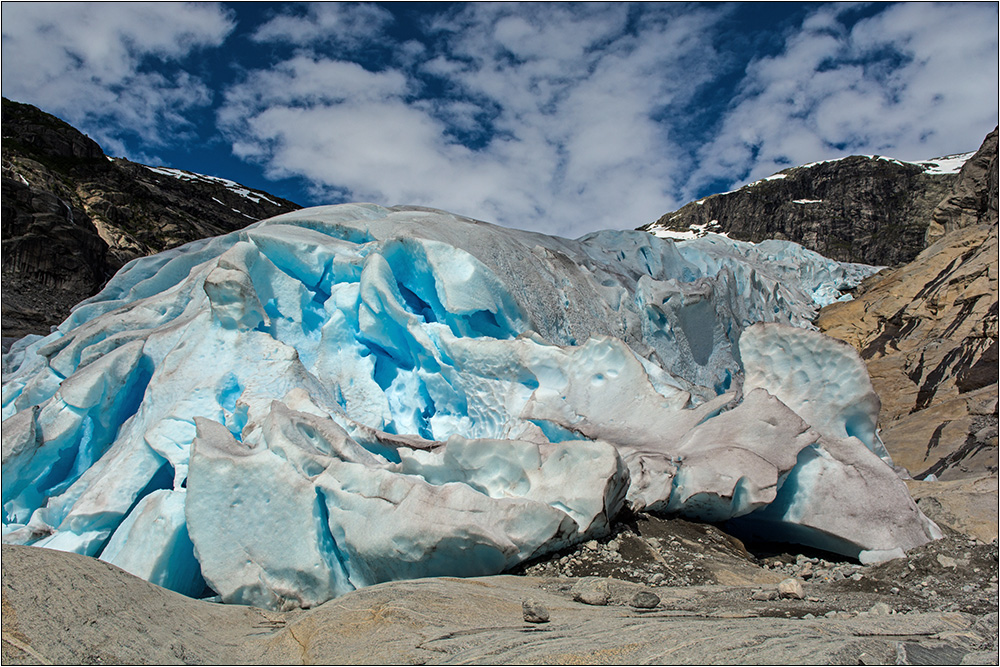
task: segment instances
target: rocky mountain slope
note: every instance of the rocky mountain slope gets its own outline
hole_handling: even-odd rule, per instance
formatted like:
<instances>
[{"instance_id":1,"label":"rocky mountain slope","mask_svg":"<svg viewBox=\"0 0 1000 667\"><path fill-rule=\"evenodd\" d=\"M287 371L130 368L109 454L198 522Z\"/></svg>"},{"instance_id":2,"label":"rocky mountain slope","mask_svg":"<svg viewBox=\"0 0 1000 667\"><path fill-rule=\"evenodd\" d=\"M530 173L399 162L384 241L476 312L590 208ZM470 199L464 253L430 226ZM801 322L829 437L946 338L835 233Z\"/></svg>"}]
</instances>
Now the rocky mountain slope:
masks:
<instances>
[{"instance_id":1,"label":"rocky mountain slope","mask_svg":"<svg viewBox=\"0 0 1000 667\"><path fill-rule=\"evenodd\" d=\"M292 202L224 180L170 169L155 169L123 159L107 157L98 144L64 122L31 106L4 99L2 110L2 230L3 338L18 337L31 333L48 333L49 327L62 321L76 303L95 294L114 273L129 261L198 239L239 229L255 221L300 208Z\"/></svg>"},{"instance_id":2,"label":"rocky mountain slope","mask_svg":"<svg viewBox=\"0 0 1000 667\"><path fill-rule=\"evenodd\" d=\"M690 203L640 228L653 233L703 231L725 233L734 239L758 242L768 239L785 239L797 242L832 259L876 265L896 266L912 260L925 246L925 237L935 209L950 192L957 179L957 169L969 155L957 155L915 164L879 156L856 156L790 168L732 192L714 195Z\"/></svg>"},{"instance_id":3,"label":"rocky mountain slope","mask_svg":"<svg viewBox=\"0 0 1000 667\"><path fill-rule=\"evenodd\" d=\"M851 343L866 361L873 384L882 401L881 435L896 463L907 468L918 479L930 474L946 479L997 471L997 431L998 359L997 130L993 130L975 156L966 163L953 189L935 210L928 231L929 246L910 264L875 275L862 284L853 301L830 305L821 311L816 324L827 334Z\"/></svg>"}]
</instances>

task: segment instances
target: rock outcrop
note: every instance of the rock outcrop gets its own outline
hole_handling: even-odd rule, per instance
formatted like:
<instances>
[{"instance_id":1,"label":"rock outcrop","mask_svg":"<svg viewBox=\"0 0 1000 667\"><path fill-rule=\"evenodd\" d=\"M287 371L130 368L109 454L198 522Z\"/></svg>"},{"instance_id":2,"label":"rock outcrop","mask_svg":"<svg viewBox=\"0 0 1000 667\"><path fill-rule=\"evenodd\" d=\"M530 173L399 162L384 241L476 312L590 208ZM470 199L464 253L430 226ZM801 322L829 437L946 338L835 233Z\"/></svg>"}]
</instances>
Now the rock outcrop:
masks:
<instances>
[{"instance_id":1,"label":"rock outcrop","mask_svg":"<svg viewBox=\"0 0 1000 667\"><path fill-rule=\"evenodd\" d=\"M871 277L858 288L854 301L829 305L821 311L816 324L827 334L851 343L866 361L875 388L882 401L881 436L896 463L920 480L931 473L943 480L997 471L998 320L997 167L997 130L993 130L978 153L964 165L954 189L937 207L927 236L938 239L909 264Z\"/></svg>"},{"instance_id":2,"label":"rock outcrop","mask_svg":"<svg viewBox=\"0 0 1000 667\"><path fill-rule=\"evenodd\" d=\"M908 163L880 156L855 156L791 168L731 192L709 196L667 214L640 229L654 233L700 230L726 234L734 239L757 242L769 239L791 240L832 259L876 265L896 266L911 261L925 246L925 239L932 214L956 181L955 165L962 162L966 155L937 159L922 163Z\"/></svg>"},{"instance_id":3,"label":"rock outcrop","mask_svg":"<svg viewBox=\"0 0 1000 667\"><path fill-rule=\"evenodd\" d=\"M308 611L278 612L241 605L224 605L189 599L134 577L113 566L80 555L3 545L3 664L759 664L997 664L996 547L959 539L938 540L906 558L877 566L837 564L806 556L773 558L753 567L763 579L753 584L681 586L667 580L654 587L606 577L498 576L461 579L447 577L388 583L356 591ZM804 599L780 599L773 580L778 572L801 579ZM574 601L574 589L587 586L607 589L606 605ZM545 609L549 622L539 625L525 618L525 601ZM695 571L711 563L711 552L704 552L684 563ZM656 599L655 607L638 608L638 598ZM628 564L633 554L623 547L619 556ZM657 553L660 549L644 542L643 552Z\"/></svg>"},{"instance_id":4,"label":"rock outcrop","mask_svg":"<svg viewBox=\"0 0 1000 667\"><path fill-rule=\"evenodd\" d=\"M3 337L19 337L31 333L46 333L67 316L72 306L98 292L104 283L128 261L198 239L233 231L258 220L300 208L292 202L227 181L176 170L154 169L127 160L107 158L98 144L64 122L31 106L3 99L2 225Z\"/></svg>"},{"instance_id":5,"label":"rock outcrop","mask_svg":"<svg viewBox=\"0 0 1000 667\"><path fill-rule=\"evenodd\" d=\"M964 165L951 193L935 209L926 236L928 246L946 233L954 230L972 225L997 221L998 199L998 167L997 163L998 141L998 128L988 135L979 151Z\"/></svg>"}]
</instances>

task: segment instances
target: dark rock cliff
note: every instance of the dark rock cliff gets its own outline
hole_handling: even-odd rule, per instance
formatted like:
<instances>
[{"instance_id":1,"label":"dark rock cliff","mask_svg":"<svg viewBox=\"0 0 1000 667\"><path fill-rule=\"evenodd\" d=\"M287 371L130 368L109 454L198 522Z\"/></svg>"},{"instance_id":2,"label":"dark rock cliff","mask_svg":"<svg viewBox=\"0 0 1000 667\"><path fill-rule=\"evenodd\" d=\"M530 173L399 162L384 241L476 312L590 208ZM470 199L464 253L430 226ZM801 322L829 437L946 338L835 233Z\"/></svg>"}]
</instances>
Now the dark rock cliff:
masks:
<instances>
[{"instance_id":1,"label":"dark rock cliff","mask_svg":"<svg viewBox=\"0 0 1000 667\"><path fill-rule=\"evenodd\" d=\"M2 263L2 334L4 338L49 332L49 327L62 321L76 303L96 293L119 268L136 257L152 254L196 239L231 232L255 221L300 208L292 202L227 181L176 171L157 171L127 160L107 158L98 144L64 122L36 108L4 99L2 110Z\"/></svg>"},{"instance_id":2,"label":"dark rock cliff","mask_svg":"<svg viewBox=\"0 0 1000 667\"><path fill-rule=\"evenodd\" d=\"M734 239L757 242L769 239L792 240L835 260L894 266L910 261L925 247L925 236L935 208L950 191L957 178L956 173L938 173L927 164L906 163L883 157L852 156L847 158L792 168L732 192L710 196L669 213L639 229L654 232L658 229L688 231L692 226L704 227L709 231L724 232Z\"/></svg>"}]
</instances>

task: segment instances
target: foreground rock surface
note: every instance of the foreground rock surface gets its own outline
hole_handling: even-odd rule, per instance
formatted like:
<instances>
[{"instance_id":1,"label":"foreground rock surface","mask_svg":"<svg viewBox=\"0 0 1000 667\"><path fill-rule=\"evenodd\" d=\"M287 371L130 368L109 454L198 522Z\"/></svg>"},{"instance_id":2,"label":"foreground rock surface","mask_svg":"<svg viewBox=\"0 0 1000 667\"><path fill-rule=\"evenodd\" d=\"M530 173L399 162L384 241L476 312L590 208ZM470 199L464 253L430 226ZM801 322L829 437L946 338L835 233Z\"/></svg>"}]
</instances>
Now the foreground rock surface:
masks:
<instances>
[{"instance_id":1,"label":"foreground rock surface","mask_svg":"<svg viewBox=\"0 0 1000 667\"><path fill-rule=\"evenodd\" d=\"M611 664L997 664L996 547L953 536L914 551L910 558L861 569L859 582L850 578L828 583L805 578L804 599L767 599L761 586L647 586L614 579L600 579L610 592L607 606L593 606L574 601L572 592L580 579L501 576L467 579L439 578L382 584L349 594L309 611L278 612L192 600L150 584L99 561L73 554L3 545L3 663L8 664L81 663L353 664L566 663ZM522 602L529 599L549 610L548 624L525 622ZM652 609L634 608L628 603L643 591L654 591L659 603Z\"/></svg>"}]
</instances>

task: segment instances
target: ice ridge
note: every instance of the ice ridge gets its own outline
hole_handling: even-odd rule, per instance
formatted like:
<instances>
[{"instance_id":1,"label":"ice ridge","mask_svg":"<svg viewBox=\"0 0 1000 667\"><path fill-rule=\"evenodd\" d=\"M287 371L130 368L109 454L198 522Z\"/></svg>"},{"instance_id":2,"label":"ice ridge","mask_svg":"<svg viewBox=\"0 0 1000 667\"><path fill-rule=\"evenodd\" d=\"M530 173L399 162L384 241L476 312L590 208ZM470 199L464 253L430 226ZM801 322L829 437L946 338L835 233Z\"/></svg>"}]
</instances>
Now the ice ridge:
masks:
<instances>
[{"instance_id":1,"label":"ice ridge","mask_svg":"<svg viewBox=\"0 0 1000 667\"><path fill-rule=\"evenodd\" d=\"M3 358L3 540L93 555L188 596L214 590L225 601L282 609L314 606L350 590L392 579L489 574L606 531L620 508L670 512L706 520L738 520L745 529L869 559L907 549L938 536L895 476L874 430L879 405L858 355L811 329L816 308L839 298L876 268L833 262L787 241L748 244L713 236L677 243L640 232L607 231L572 240L507 229L429 209L356 204L304 209L130 263L47 337L23 339Z\"/></svg>"}]
</instances>

